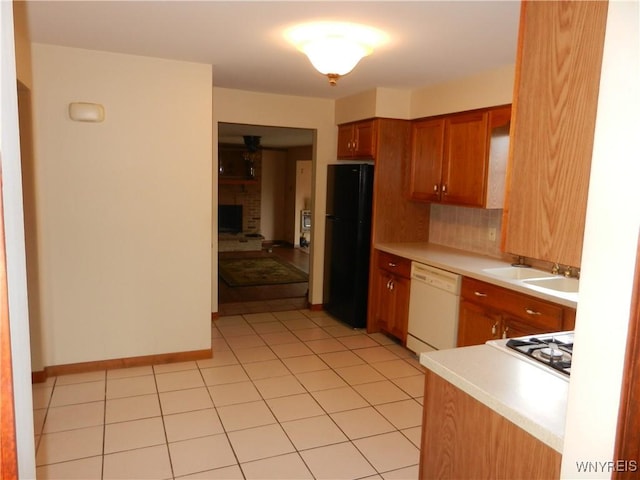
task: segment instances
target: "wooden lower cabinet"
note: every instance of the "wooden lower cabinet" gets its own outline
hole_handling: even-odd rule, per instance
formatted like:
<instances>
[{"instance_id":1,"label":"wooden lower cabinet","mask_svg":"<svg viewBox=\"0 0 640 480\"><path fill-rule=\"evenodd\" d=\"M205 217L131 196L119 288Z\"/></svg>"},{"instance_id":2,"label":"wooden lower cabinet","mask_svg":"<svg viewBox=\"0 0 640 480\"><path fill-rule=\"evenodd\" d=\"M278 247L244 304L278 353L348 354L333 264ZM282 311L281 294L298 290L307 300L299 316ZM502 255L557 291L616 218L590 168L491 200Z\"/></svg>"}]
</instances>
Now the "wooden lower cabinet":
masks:
<instances>
[{"instance_id":1,"label":"wooden lower cabinet","mask_svg":"<svg viewBox=\"0 0 640 480\"><path fill-rule=\"evenodd\" d=\"M501 325L501 316L497 313L483 307L462 299L460 303L458 333L458 346L465 346L482 344L489 340L499 338L499 334Z\"/></svg>"},{"instance_id":2,"label":"wooden lower cabinet","mask_svg":"<svg viewBox=\"0 0 640 480\"><path fill-rule=\"evenodd\" d=\"M570 308L474 279L463 277L462 283L458 331L458 347L482 344L489 340L515 337L568 330L573 330L575 322L575 309Z\"/></svg>"},{"instance_id":3,"label":"wooden lower cabinet","mask_svg":"<svg viewBox=\"0 0 640 480\"><path fill-rule=\"evenodd\" d=\"M374 266L372 270L369 309L368 332L382 331L395 337L406 344L410 290L410 272L411 264L409 260L376 250L374 254Z\"/></svg>"},{"instance_id":4,"label":"wooden lower cabinet","mask_svg":"<svg viewBox=\"0 0 640 480\"><path fill-rule=\"evenodd\" d=\"M420 456L419 479L540 479L549 480L559 478L560 472L561 454L431 371L426 371L423 416L423 426Z\"/></svg>"}]
</instances>

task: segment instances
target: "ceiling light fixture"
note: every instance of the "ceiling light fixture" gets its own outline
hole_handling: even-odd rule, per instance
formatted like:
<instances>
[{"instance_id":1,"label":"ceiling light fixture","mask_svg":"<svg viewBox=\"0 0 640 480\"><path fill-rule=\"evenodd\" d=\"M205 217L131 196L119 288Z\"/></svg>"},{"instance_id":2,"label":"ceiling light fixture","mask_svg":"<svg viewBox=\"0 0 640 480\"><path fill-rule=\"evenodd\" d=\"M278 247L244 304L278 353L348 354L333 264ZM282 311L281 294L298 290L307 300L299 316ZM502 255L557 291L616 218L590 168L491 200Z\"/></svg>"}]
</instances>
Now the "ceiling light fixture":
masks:
<instances>
[{"instance_id":1,"label":"ceiling light fixture","mask_svg":"<svg viewBox=\"0 0 640 480\"><path fill-rule=\"evenodd\" d=\"M314 67L321 73L327 76L331 85L335 86L338 78L349 73L364 56L370 55L374 48L385 42L387 36L382 32L374 28L358 24L339 22L316 22L296 26L286 31L285 36L301 51L306 54Z\"/></svg>"}]
</instances>

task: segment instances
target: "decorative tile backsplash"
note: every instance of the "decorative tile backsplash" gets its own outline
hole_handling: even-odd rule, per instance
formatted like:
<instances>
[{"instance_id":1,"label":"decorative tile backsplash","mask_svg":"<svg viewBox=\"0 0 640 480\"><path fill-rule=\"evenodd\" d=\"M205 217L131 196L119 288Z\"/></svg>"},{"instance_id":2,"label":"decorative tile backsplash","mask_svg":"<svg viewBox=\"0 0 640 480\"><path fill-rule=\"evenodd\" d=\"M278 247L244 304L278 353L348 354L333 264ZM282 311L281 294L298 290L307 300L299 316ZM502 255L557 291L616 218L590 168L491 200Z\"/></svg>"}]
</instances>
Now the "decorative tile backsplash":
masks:
<instances>
[{"instance_id":1,"label":"decorative tile backsplash","mask_svg":"<svg viewBox=\"0 0 640 480\"><path fill-rule=\"evenodd\" d=\"M436 204L432 204L430 214L429 242L499 258L503 257L500 248L501 227L503 210L499 209L486 209L462 207ZM495 229L495 239L490 239L490 229Z\"/></svg>"}]
</instances>

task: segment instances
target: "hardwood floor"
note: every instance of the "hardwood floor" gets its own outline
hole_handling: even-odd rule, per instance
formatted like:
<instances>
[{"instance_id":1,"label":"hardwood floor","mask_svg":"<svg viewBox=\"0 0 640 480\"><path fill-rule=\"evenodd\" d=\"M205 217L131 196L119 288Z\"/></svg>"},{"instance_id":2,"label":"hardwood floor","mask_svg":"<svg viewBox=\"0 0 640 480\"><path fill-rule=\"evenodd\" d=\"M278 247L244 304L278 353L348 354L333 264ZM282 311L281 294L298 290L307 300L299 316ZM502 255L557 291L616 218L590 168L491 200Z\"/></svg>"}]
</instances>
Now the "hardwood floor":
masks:
<instances>
[{"instance_id":1,"label":"hardwood floor","mask_svg":"<svg viewBox=\"0 0 640 480\"><path fill-rule=\"evenodd\" d=\"M307 308L308 282L279 285L268 285L241 287L230 287L223 280L219 278L218 297L219 306L218 310L220 316L227 315L281 311L295 309ZM263 255L275 255L291 263L307 273L309 272L309 255L306 250L278 244L269 247L265 246L261 252L219 252L219 258L237 257Z\"/></svg>"}]
</instances>

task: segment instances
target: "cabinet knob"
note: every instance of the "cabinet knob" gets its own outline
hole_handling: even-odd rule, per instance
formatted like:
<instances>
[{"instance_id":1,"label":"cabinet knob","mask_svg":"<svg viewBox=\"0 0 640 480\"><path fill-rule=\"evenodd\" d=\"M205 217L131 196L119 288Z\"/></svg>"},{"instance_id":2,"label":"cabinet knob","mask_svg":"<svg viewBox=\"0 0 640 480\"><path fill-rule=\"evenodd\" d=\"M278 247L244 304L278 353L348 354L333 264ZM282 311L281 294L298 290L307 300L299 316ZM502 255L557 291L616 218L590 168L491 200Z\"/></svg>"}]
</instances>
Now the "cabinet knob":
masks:
<instances>
[{"instance_id":1,"label":"cabinet knob","mask_svg":"<svg viewBox=\"0 0 640 480\"><path fill-rule=\"evenodd\" d=\"M386 284L386 288L389 289L391 288L390 285L392 281L393 280L389 279Z\"/></svg>"},{"instance_id":2,"label":"cabinet knob","mask_svg":"<svg viewBox=\"0 0 640 480\"><path fill-rule=\"evenodd\" d=\"M392 280L390 280L390 286L389 288L392 292L394 288L394 281Z\"/></svg>"},{"instance_id":3,"label":"cabinet knob","mask_svg":"<svg viewBox=\"0 0 640 480\"><path fill-rule=\"evenodd\" d=\"M388 262L388 266L391 267L395 268L396 266L397 268L397 264L390 262Z\"/></svg>"},{"instance_id":4,"label":"cabinet knob","mask_svg":"<svg viewBox=\"0 0 640 480\"><path fill-rule=\"evenodd\" d=\"M441 188L442 193L445 194L447 193L447 188L446 184L443 184Z\"/></svg>"},{"instance_id":5,"label":"cabinet knob","mask_svg":"<svg viewBox=\"0 0 640 480\"><path fill-rule=\"evenodd\" d=\"M505 339L507 338L507 334L508 334L509 327L505 327L505 330L504 328L502 338Z\"/></svg>"},{"instance_id":6,"label":"cabinet knob","mask_svg":"<svg viewBox=\"0 0 640 480\"><path fill-rule=\"evenodd\" d=\"M435 193L437 193L439 189L439 188L438 184L434 184L433 189Z\"/></svg>"},{"instance_id":7,"label":"cabinet knob","mask_svg":"<svg viewBox=\"0 0 640 480\"><path fill-rule=\"evenodd\" d=\"M489 295L487 294L482 292L476 291L474 293L475 296L480 297L486 297Z\"/></svg>"},{"instance_id":8,"label":"cabinet knob","mask_svg":"<svg viewBox=\"0 0 640 480\"><path fill-rule=\"evenodd\" d=\"M541 312L535 311L528 308L525 308L525 312L529 315L541 315Z\"/></svg>"}]
</instances>

